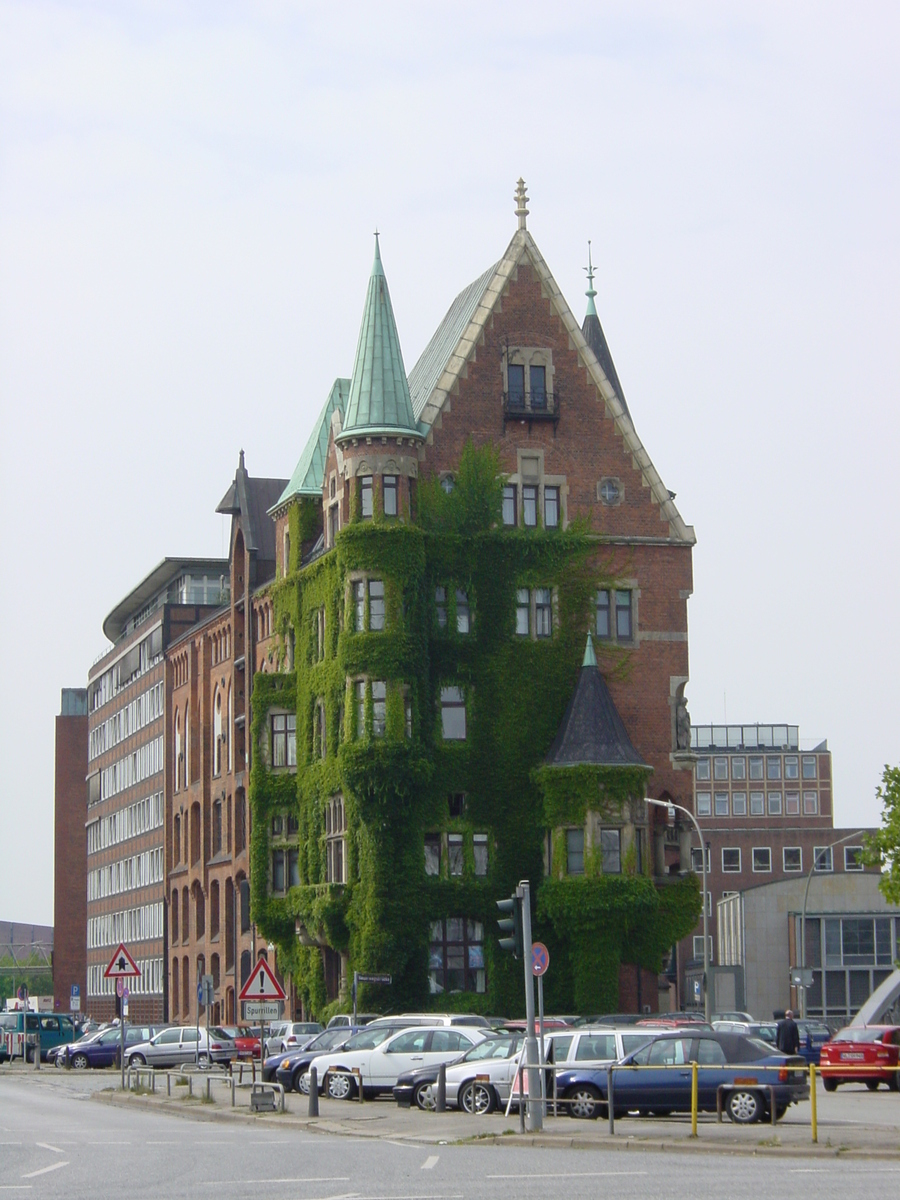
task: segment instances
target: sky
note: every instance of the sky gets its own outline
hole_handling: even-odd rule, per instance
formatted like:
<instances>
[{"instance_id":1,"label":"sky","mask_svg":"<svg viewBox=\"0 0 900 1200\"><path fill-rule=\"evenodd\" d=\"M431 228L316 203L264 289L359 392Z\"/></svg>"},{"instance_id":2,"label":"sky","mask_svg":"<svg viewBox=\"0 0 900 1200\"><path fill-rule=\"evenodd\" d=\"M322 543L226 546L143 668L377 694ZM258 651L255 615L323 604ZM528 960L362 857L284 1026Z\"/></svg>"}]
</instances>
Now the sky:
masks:
<instances>
[{"instance_id":1,"label":"sky","mask_svg":"<svg viewBox=\"0 0 900 1200\"><path fill-rule=\"evenodd\" d=\"M52 924L54 721L63 687L82 687L104 643L102 619L164 556L222 555L228 530L216 511L243 449L251 475L289 477L335 376L350 374L377 228L408 371L457 292L500 257L516 227L513 192L520 174L530 189L529 228L577 317L583 317L588 238L597 270L597 306L638 433L697 540L689 615L692 721L797 723L805 747L826 737L833 754L836 826L876 824L882 766L900 761L896 603L899 568L889 474L900 450L898 379L900 9L885 3L553 0L345 3L0 2L0 391L3 535L0 844L0 918Z\"/></svg>"}]
</instances>

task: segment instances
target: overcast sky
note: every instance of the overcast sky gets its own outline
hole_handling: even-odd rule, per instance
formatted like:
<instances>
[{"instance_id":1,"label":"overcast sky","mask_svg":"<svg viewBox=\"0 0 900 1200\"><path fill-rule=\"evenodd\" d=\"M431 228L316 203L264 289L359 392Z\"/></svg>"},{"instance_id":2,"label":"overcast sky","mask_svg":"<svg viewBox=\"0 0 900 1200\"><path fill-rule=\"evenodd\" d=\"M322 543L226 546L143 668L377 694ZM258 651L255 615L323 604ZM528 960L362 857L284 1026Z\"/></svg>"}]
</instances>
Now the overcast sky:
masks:
<instances>
[{"instance_id":1,"label":"overcast sky","mask_svg":"<svg viewBox=\"0 0 900 1200\"><path fill-rule=\"evenodd\" d=\"M501 256L515 228L513 185L523 174L531 196L529 227L577 317L583 317L586 241L592 238L600 316L639 435L698 538L690 618L692 720L797 723L805 745L826 737L834 756L836 825L877 822L875 790L884 762L899 762L897 603L898 323L898 8L887 3L514 2L396 3L0 3L0 374L3 530L0 845L0 919L53 923L53 727L62 687L81 686L103 645L102 618L163 556L222 554L225 520L215 514L243 447L251 474L289 477L334 377L351 369L377 225L408 371L456 293Z\"/></svg>"}]
</instances>

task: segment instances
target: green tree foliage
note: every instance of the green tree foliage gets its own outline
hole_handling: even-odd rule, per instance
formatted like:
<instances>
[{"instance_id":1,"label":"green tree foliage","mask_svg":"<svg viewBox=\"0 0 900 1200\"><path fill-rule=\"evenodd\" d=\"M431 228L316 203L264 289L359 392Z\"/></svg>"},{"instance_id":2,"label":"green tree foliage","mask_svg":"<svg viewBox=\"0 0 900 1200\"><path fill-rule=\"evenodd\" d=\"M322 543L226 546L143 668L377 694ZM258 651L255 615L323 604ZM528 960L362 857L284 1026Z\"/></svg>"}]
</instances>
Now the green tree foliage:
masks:
<instances>
[{"instance_id":1,"label":"green tree foliage","mask_svg":"<svg viewBox=\"0 0 900 1200\"><path fill-rule=\"evenodd\" d=\"M882 875L879 886L889 903L900 904L900 767L885 766L881 783L877 789L876 795L882 803L882 828L868 839L863 857L868 864L882 867Z\"/></svg>"}]
</instances>

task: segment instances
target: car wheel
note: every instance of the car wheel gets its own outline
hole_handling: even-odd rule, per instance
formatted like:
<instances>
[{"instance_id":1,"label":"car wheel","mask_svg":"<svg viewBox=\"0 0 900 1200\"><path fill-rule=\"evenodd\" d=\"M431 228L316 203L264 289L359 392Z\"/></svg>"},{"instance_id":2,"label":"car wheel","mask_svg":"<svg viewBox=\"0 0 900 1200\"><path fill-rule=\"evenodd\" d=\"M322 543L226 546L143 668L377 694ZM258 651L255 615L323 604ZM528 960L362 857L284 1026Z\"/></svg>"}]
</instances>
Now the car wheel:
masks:
<instances>
[{"instance_id":1,"label":"car wheel","mask_svg":"<svg viewBox=\"0 0 900 1200\"><path fill-rule=\"evenodd\" d=\"M414 1088L413 1098L416 1105L421 1111L432 1112L436 1110L436 1085L430 1082L422 1082Z\"/></svg>"},{"instance_id":2,"label":"car wheel","mask_svg":"<svg viewBox=\"0 0 900 1200\"><path fill-rule=\"evenodd\" d=\"M789 1105L787 1104L776 1104L776 1121L781 1120L785 1115L788 1109Z\"/></svg>"},{"instance_id":3,"label":"car wheel","mask_svg":"<svg viewBox=\"0 0 900 1200\"><path fill-rule=\"evenodd\" d=\"M143 1054L139 1053L133 1053L128 1060L129 1066L142 1066L146 1065L146 1060Z\"/></svg>"},{"instance_id":4,"label":"car wheel","mask_svg":"<svg viewBox=\"0 0 900 1200\"><path fill-rule=\"evenodd\" d=\"M72 1067L77 1070L83 1070L89 1068L89 1062L86 1055L80 1053L73 1056L71 1063Z\"/></svg>"},{"instance_id":5,"label":"car wheel","mask_svg":"<svg viewBox=\"0 0 900 1200\"><path fill-rule=\"evenodd\" d=\"M828 1077L823 1077L823 1085L827 1093L828 1092L835 1092L838 1086L838 1080Z\"/></svg>"},{"instance_id":6,"label":"car wheel","mask_svg":"<svg viewBox=\"0 0 900 1200\"><path fill-rule=\"evenodd\" d=\"M495 1098L493 1090L489 1085L479 1081L472 1081L463 1088L460 1093L460 1105L465 1112L474 1115L485 1115L491 1113L495 1106Z\"/></svg>"},{"instance_id":7,"label":"car wheel","mask_svg":"<svg viewBox=\"0 0 900 1200\"><path fill-rule=\"evenodd\" d=\"M575 1088L566 1093L564 1099L568 1101L568 1110L571 1117L577 1119L594 1119L599 1115L600 1107L600 1092L595 1088L589 1085L583 1085Z\"/></svg>"},{"instance_id":8,"label":"car wheel","mask_svg":"<svg viewBox=\"0 0 900 1200\"><path fill-rule=\"evenodd\" d=\"M900 1090L900 1072L895 1070L889 1077L888 1082L888 1089L896 1092L896 1091Z\"/></svg>"},{"instance_id":9,"label":"car wheel","mask_svg":"<svg viewBox=\"0 0 900 1200\"><path fill-rule=\"evenodd\" d=\"M762 1106L759 1094L753 1091L741 1089L730 1092L727 1104L728 1114L733 1123L744 1124L754 1123L759 1120L762 1114Z\"/></svg>"},{"instance_id":10,"label":"car wheel","mask_svg":"<svg viewBox=\"0 0 900 1200\"><path fill-rule=\"evenodd\" d=\"M293 1090L304 1095L309 1095L309 1076L308 1072L303 1072L302 1069L298 1069L293 1076L292 1083Z\"/></svg>"},{"instance_id":11,"label":"car wheel","mask_svg":"<svg viewBox=\"0 0 900 1200\"><path fill-rule=\"evenodd\" d=\"M54 1063L55 1067L61 1069L65 1067L65 1054L57 1054L54 1059Z\"/></svg>"},{"instance_id":12,"label":"car wheel","mask_svg":"<svg viewBox=\"0 0 900 1200\"><path fill-rule=\"evenodd\" d=\"M869 1079L864 1082L868 1090L873 1092L877 1090L880 1082L876 1079Z\"/></svg>"},{"instance_id":13,"label":"car wheel","mask_svg":"<svg viewBox=\"0 0 900 1200\"><path fill-rule=\"evenodd\" d=\"M650 1115L656 1117L665 1118L671 1115L671 1109L665 1108L658 1108L650 1110Z\"/></svg>"},{"instance_id":14,"label":"car wheel","mask_svg":"<svg viewBox=\"0 0 900 1200\"><path fill-rule=\"evenodd\" d=\"M356 1086L352 1078L346 1074L333 1074L328 1072L325 1089L330 1098L338 1100L347 1100L354 1097L356 1090Z\"/></svg>"}]
</instances>

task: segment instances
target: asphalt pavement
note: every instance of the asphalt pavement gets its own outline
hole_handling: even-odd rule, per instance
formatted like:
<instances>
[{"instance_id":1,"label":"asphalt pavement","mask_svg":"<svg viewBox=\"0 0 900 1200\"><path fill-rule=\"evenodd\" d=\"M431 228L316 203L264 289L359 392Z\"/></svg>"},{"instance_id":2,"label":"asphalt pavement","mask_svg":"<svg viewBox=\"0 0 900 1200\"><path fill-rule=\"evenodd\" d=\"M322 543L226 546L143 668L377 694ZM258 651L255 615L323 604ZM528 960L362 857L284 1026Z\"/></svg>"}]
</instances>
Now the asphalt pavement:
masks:
<instances>
[{"instance_id":1,"label":"asphalt pavement","mask_svg":"<svg viewBox=\"0 0 900 1200\"><path fill-rule=\"evenodd\" d=\"M28 1072L0 1069L0 1191L43 1197L90 1198L127 1195L129 1200L251 1196L271 1200L520 1200L564 1194L565 1200L595 1197L601 1189L638 1187L643 1197L670 1197L682 1189L693 1197L754 1197L787 1194L794 1198L896 1197L900 1183L900 1097L893 1093L839 1092L840 1109L823 1115L819 1148L784 1143L803 1125L754 1126L740 1129L703 1122L698 1141L691 1142L689 1122L623 1120L613 1140L603 1123L552 1119L540 1144L518 1137L516 1119L400 1111L392 1102L324 1103L320 1120L310 1123L299 1095L289 1099L294 1111L282 1116L251 1117L246 1109L232 1116L230 1105L121 1096L111 1073ZM719 1129L743 1140L739 1146L714 1140Z\"/></svg>"}]
</instances>

